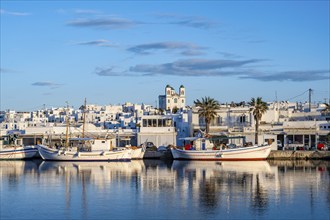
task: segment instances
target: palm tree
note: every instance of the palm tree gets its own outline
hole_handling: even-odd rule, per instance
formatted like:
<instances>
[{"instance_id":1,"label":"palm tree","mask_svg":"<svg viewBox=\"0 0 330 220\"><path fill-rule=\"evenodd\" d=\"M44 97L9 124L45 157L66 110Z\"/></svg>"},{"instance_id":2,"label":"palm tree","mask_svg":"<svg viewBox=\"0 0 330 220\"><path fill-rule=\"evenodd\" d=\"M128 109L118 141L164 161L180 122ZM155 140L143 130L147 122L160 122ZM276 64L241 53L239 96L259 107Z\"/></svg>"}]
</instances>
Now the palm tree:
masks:
<instances>
[{"instance_id":1,"label":"palm tree","mask_svg":"<svg viewBox=\"0 0 330 220\"><path fill-rule=\"evenodd\" d=\"M262 117L262 116L268 109L267 103L263 101L261 97L257 97L257 99L253 98L251 100L249 103L250 107L250 111L252 111L255 121L255 144L258 144L258 135L259 123Z\"/></svg>"},{"instance_id":2,"label":"palm tree","mask_svg":"<svg viewBox=\"0 0 330 220\"><path fill-rule=\"evenodd\" d=\"M209 97L205 97L200 100L198 99L194 101L195 106L198 107L199 107L198 112L199 116L204 118L205 119L206 127L206 132L204 133L208 134L211 121L215 118L217 114L216 110L220 109L220 105L219 102L214 99Z\"/></svg>"}]
</instances>

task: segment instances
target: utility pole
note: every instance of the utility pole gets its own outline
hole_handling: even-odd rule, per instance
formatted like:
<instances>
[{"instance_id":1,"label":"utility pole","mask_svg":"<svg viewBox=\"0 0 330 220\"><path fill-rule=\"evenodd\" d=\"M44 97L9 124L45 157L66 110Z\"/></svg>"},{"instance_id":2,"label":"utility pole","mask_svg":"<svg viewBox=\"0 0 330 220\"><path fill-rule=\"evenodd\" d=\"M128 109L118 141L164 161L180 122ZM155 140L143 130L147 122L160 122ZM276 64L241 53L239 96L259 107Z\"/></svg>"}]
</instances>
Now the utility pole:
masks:
<instances>
[{"instance_id":1,"label":"utility pole","mask_svg":"<svg viewBox=\"0 0 330 220\"><path fill-rule=\"evenodd\" d=\"M69 143L68 132L69 134L69 105L67 101L66 100L67 105L66 112L66 142L65 146L67 150L68 149Z\"/></svg>"},{"instance_id":2,"label":"utility pole","mask_svg":"<svg viewBox=\"0 0 330 220\"><path fill-rule=\"evenodd\" d=\"M312 89L311 88L307 91L309 91L309 112L311 112L311 99Z\"/></svg>"},{"instance_id":3,"label":"utility pole","mask_svg":"<svg viewBox=\"0 0 330 220\"><path fill-rule=\"evenodd\" d=\"M84 101L83 114L83 125L82 138L85 138L85 127L86 113L86 97Z\"/></svg>"}]
</instances>

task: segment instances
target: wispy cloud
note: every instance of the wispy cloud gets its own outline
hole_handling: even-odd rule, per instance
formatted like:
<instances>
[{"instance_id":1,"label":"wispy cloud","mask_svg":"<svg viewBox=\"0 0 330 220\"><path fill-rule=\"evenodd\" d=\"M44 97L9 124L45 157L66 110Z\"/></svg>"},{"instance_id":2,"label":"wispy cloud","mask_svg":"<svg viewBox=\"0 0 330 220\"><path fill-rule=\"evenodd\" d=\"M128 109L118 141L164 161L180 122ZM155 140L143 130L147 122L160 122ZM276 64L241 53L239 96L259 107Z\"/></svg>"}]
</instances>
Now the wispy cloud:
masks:
<instances>
[{"instance_id":1,"label":"wispy cloud","mask_svg":"<svg viewBox=\"0 0 330 220\"><path fill-rule=\"evenodd\" d=\"M95 74L99 75L100 76L133 76L133 75L128 73L127 75L127 71L115 71L115 67L103 68L97 67L95 70Z\"/></svg>"},{"instance_id":2,"label":"wispy cloud","mask_svg":"<svg viewBox=\"0 0 330 220\"><path fill-rule=\"evenodd\" d=\"M0 68L0 73L3 74L16 73L17 73L17 71L10 69Z\"/></svg>"},{"instance_id":3,"label":"wispy cloud","mask_svg":"<svg viewBox=\"0 0 330 220\"><path fill-rule=\"evenodd\" d=\"M97 68L95 72L97 75L104 76L150 76L165 75L178 76L201 77L213 76L214 77L223 77L227 76L236 77L240 79L252 79L265 82L276 81L280 82L289 81L300 82L322 80L329 79L330 70L314 70L292 71L274 72L260 71L256 69L261 63L268 60L262 59L232 60L228 59L224 60L220 59L185 59L183 60L178 60L173 62L156 65L141 64L130 67L129 70L120 72L118 71L114 71L114 67L108 68Z\"/></svg>"},{"instance_id":4,"label":"wispy cloud","mask_svg":"<svg viewBox=\"0 0 330 220\"><path fill-rule=\"evenodd\" d=\"M242 56L232 53L226 52L219 52L217 53L223 56L223 57L228 59L231 58L231 59L236 58L237 59L238 58L242 58Z\"/></svg>"},{"instance_id":5,"label":"wispy cloud","mask_svg":"<svg viewBox=\"0 0 330 220\"><path fill-rule=\"evenodd\" d=\"M170 24L174 24L184 26L196 28L203 29L209 29L215 26L215 23L213 23L204 19L197 18L191 17L193 18L189 18L183 19L179 21L170 22Z\"/></svg>"},{"instance_id":6,"label":"wispy cloud","mask_svg":"<svg viewBox=\"0 0 330 220\"><path fill-rule=\"evenodd\" d=\"M82 45L93 46L108 47L116 47L116 45L111 43L110 42L110 41L103 39L99 39L101 40L87 41L74 43L74 45Z\"/></svg>"},{"instance_id":7,"label":"wispy cloud","mask_svg":"<svg viewBox=\"0 0 330 220\"><path fill-rule=\"evenodd\" d=\"M19 16L27 16L32 14L24 12L19 12L9 11L2 9L0 9L0 14L6 15Z\"/></svg>"},{"instance_id":8,"label":"wispy cloud","mask_svg":"<svg viewBox=\"0 0 330 220\"><path fill-rule=\"evenodd\" d=\"M187 59L185 60L179 60L171 63L167 63L158 65L137 65L130 68L130 71L135 72L143 73L147 75L165 75L188 76L217 76L238 75L242 75L241 71L237 70L237 68L242 67L248 64L257 63L264 60L254 59L237 61L235 60L218 60L196 59Z\"/></svg>"},{"instance_id":9,"label":"wispy cloud","mask_svg":"<svg viewBox=\"0 0 330 220\"><path fill-rule=\"evenodd\" d=\"M33 83L30 85L35 86L48 87L52 89L58 88L59 87L63 85L64 84L60 84L48 81L41 81Z\"/></svg>"},{"instance_id":10,"label":"wispy cloud","mask_svg":"<svg viewBox=\"0 0 330 220\"><path fill-rule=\"evenodd\" d=\"M184 26L201 29L210 29L218 25L217 24L216 22L213 22L208 19L202 17L192 16L186 16L175 14L156 14L156 17L163 19L169 20L168 23L168 24L172 24L177 25Z\"/></svg>"},{"instance_id":11,"label":"wispy cloud","mask_svg":"<svg viewBox=\"0 0 330 220\"><path fill-rule=\"evenodd\" d=\"M110 17L108 18L98 18L80 19L76 19L68 22L67 25L71 26L80 27L90 27L102 29L123 29L132 27L136 25L137 23L131 20L123 18L115 17Z\"/></svg>"},{"instance_id":12,"label":"wispy cloud","mask_svg":"<svg viewBox=\"0 0 330 220\"><path fill-rule=\"evenodd\" d=\"M329 70L304 70L302 71L287 71L268 74L252 73L249 75L245 76L241 76L240 78L247 79L253 79L263 81L281 81L279 82L288 81L300 82L307 81L313 81L329 79Z\"/></svg>"},{"instance_id":13,"label":"wispy cloud","mask_svg":"<svg viewBox=\"0 0 330 220\"><path fill-rule=\"evenodd\" d=\"M190 56L199 55L203 53L200 51L207 48L200 47L196 45L188 43L180 42L156 42L158 43L153 43L137 45L129 48L127 50L134 53L138 54L142 54L146 55L150 54L154 51L159 50L165 50L169 51L170 50L174 50L181 51L181 54L186 56Z\"/></svg>"}]
</instances>

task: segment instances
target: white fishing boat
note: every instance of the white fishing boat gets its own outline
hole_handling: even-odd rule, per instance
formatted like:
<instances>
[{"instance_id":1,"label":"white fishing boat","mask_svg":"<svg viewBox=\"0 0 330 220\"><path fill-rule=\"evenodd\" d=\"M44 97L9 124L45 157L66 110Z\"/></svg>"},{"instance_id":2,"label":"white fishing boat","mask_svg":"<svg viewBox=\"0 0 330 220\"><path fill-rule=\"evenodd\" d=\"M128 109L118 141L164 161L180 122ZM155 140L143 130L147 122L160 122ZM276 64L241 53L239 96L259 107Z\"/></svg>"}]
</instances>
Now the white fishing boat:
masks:
<instances>
[{"instance_id":1,"label":"white fishing boat","mask_svg":"<svg viewBox=\"0 0 330 220\"><path fill-rule=\"evenodd\" d=\"M106 137L101 139L99 138L85 138L85 119L86 99L85 101L83 116L83 123L82 138L68 138L69 122L69 118L67 113L66 122L66 141L64 146L60 146L52 147L44 145L38 145L37 144L40 156L45 160L68 161L127 161L131 160L131 149L120 149L112 146L115 141L115 137L110 138Z\"/></svg>"},{"instance_id":2,"label":"white fishing boat","mask_svg":"<svg viewBox=\"0 0 330 220\"><path fill-rule=\"evenodd\" d=\"M131 159L143 159L145 154L145 148L141 147L129 147L130 150L131 148Z\"/></svg>"},{"instance_id":3,"label":"white fishing boat","mask_svg":"<svg viewBox=\"0 0 330 220\"><path fill-rule=\"evenodd\" d=\"M23 159L28 159L32 158L36 156L38 152L38 148L37 148L33 146L14 146L12 147L8 147L0 148L0 159L8 160Z\"/></svg>"},{"instance_id":4,"label":"white fishing boat","mask_svg":"<svg viewBox=\"0 0 330 220\"><path fill-rule=\"evenodd\" d=\"M32 158L36 156L38 152L37 148L33 146L24 146L22 143L22 139L21 139L14 135L8 135L6 136L2 136L0 140L0 159L7 160L23 159L27 159Z\"/></svg>"},{"instance_id":5,"label":"white fishing boat","mask_svg":"<svg viewBox=\"0 0 330 220\"><path fill-rule=\"evenodd\" d=\"M52 148L48 146L42 145L37 145L38 147L40 156L45 160L66 161L127 161L131 160L131 149L116 149L111 147L111 139L102 139L80 138L73 138L69 140L69 146L67 147Z\"/></svg>"},{"instance_id":6,"label":"white fishing boat","mask_svg":"<svg viewBox=\"0 0 330 220\"><path fill-rule=\"evenodd\" d=\"M190 138L186 138L183 140L187 140L193 144L189 145L186 145L185 149L171 148L172 156L173 154L173 159L190 160L223 160L221 161L229 160L227 161L234 160L265 160L270 153L271 149L271 145L251 146L246 146L245 147L243 143L242 146L238 146L230 145L226 147L221 145L218 149L212 142L211 143L209 138L199 137L194 137Z\"/></svg>"}]
</instances>

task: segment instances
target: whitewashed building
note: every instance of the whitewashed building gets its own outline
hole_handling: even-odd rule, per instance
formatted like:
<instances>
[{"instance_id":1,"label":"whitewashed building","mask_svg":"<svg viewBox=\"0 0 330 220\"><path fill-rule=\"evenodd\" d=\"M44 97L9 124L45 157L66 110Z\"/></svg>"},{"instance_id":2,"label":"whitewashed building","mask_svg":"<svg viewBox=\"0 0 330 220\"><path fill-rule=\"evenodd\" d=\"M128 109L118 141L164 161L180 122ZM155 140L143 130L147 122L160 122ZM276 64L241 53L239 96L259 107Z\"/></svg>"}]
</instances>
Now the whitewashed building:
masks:
<instances>
[{"instance_id":1,"label":"whitewashed building","mask_svg":"<svg viewBox=\"0 0 330 220\"><path fill-rule=\"evenodd\" d=\"M140 145L146 142L151 142L156 146L165 146L172 145L176 146L176 143L177 133L175 129L173 120L171 115L146 115L142 116L142 121L141 125L137 134L137 144Z\"/></svg>"},{"instance_id":2,"label":"whitewashed building","mask_svg":"<svg viewBox=\"0 0 330 220\"><path fill-rule=\"evenodd\" d=\"M165 88L165 95L159 95L159 108L168 111L174 111L172 110L176 108L179 109L184 109L186 105L186 99L185 88L182 84L179 89L179 93L176 93L176 92L172 86L168 85Z\"/></svg>"}]
</instances>

